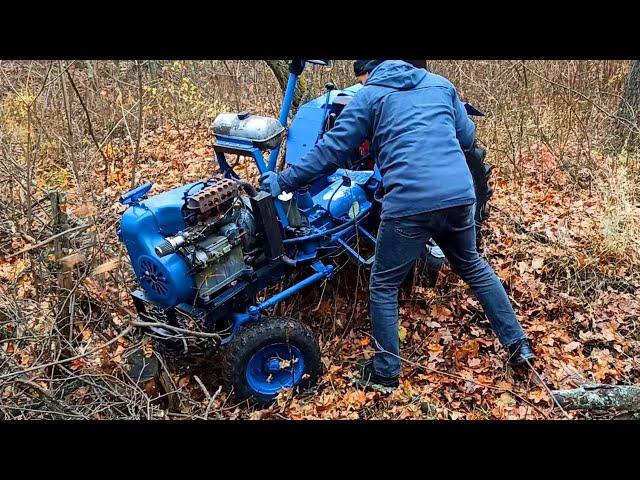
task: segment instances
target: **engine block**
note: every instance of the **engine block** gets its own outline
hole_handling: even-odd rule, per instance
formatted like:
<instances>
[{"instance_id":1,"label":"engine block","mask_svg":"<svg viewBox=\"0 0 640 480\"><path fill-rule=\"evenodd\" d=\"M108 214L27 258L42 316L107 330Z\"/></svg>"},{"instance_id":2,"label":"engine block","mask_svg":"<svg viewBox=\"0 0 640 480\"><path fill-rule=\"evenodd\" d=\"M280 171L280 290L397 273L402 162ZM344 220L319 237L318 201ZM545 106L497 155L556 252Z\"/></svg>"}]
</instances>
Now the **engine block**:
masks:
<instances>
[{"instance_id":1,"label":"engine block","mask_svg":"<svg viewBox=\"0 0 640 480\"><path fill-rule=\"evenodd\" d=\"M252 269L245 264L243 248L251 239L254 231L253 218L248 203L242 200L239 184L234 180L218 176L207 180L170 190L131 205L123 217L121 225L121 236L127 247L135 273L148 298L162 307L170 307L180 304L208 303L220 291L245 273L250 273Z\"/></svg>"},{"instance_id":2,"label":"engine block","mask_svg":"<svg viewBox=\"0 0 640 480\"><path fill-rule=\"evenodd\" d=\"M239 196L239 186L237 182L223 177L218 176L211 179L214 183L204 188L198 192L188 197L186 205L189 210L196 210L202 215L210 215L214 209L219 214L224 214L224 207L232 200Z\"/></svg>"}]
</instances>

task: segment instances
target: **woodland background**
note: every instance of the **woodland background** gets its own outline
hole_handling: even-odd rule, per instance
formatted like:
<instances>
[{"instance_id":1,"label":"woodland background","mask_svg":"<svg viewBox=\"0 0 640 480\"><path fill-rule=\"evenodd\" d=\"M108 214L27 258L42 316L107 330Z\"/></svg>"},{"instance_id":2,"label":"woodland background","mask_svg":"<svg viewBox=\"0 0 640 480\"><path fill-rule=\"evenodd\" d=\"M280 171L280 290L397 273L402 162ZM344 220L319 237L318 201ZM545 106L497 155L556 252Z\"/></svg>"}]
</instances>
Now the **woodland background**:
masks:
<instances>
[{"instance_id":1,"label":"woodland background","mask_svg":"<svg viewBox=\"0 0 640 480\"><path fill-rule=\"evenodd\" d=\"M640 159L637 152L640 135L640 61L428 61L428 68L452 80L462 97L487 114L476 121L479 139L495 169L491 216L485 227L483 253L503 280L537 352L539 378L530 372L514 375L477 302L457 277L445 269L434 289L415 284L400 301L402 351L405 361L402 388L390 396L356 390L349 381L356 374L355 359L370 354L367 275L339 257L336 279L278 306L278 312L306 320L320 337L325 372L317 389L299 395L283 394L272 407L260 410L235 403L218 385L215 365L170 365L169 385L136 385L123 370L123 356L140 340L135 331L123 335L133 307L128 294L136 286L127 256L115 233L123 207L116 202L121 193L147 180L155 183L152 194L216 172L209 125L218 112L244 110L277 117L282 95L282 61L4 61L0 62L0 419L245 418L351 418L526 419L630 416L634 413L563 411L554 404L547 389L568 389L594 382L612 384L640 384ZM321 95L328 80L341 87L355 83L350 61L341 60L328 67L307 68L298 102Z\"/></svg>"}]
</instances>

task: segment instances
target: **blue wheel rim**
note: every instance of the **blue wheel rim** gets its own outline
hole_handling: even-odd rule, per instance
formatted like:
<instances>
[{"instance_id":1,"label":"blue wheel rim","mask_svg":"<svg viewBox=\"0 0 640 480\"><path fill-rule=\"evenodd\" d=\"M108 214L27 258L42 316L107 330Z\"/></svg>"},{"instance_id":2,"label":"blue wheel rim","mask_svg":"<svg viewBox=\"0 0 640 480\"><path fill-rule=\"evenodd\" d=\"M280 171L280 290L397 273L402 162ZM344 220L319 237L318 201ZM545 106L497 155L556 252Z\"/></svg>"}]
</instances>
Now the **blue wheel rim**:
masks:
<instances>
[{"instance_id":1,"label":"blue wheel rim","mask_svg":"<svg viewBox=\"0 0 640 480\"><path fill-rule=\"evenodd\" d=\"M246 372L246 380L250 387L259 394L274 397L284 388L290 388L296 385L301 381L304 371L304 359L299 349L291 344L283 343L277 343L265 346L253 354L247 365Z\"/></svg>"}]
</instances>

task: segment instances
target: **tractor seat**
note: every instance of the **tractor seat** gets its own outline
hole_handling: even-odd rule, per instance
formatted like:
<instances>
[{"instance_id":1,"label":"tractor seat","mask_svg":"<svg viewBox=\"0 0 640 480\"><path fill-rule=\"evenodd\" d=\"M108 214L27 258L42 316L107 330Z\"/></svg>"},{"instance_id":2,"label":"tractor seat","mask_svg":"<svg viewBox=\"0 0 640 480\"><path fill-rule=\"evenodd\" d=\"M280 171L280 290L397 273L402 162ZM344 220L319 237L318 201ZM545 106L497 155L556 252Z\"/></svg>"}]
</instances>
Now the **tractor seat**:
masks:
<instances>
[{"instance_id":1,"label":"tractor seat","mask_svg":"<svg viewBox=\"0 0 640 480\"><path fill-rule=\"evenodd\" d=\"M353 96L342 93L337 94L332 101L330 109L331 113L327 117L324 127L324 132L329 131L334 125L337 118L348 103L352 100Z\"/></svg>"},{"instance_id":2,"label":"tractor seat","mask_svg":"<svg viewBox=\"0 0 640 480\"><path fill-rule=\"evenodd\" d=\"M353 99L353 95L342 94L338 94L333 100L332 104L334 107L343 108Z\"/></svg>"}]
</instances>

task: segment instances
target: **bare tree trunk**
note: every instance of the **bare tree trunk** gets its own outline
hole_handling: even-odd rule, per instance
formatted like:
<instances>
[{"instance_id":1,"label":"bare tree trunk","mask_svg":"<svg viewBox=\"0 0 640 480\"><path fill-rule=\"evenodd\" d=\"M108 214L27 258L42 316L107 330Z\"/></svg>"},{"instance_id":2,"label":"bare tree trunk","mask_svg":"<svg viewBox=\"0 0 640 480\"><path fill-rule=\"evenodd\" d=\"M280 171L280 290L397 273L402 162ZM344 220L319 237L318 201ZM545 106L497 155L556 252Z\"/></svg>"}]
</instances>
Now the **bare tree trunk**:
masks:
<instances>
[{"instance_id":1,"label":"bare tree trunk","mask_svg":"<svg viewBox=\"0 0 640 480\"><path fill-rule=\"evenodd\" d=\"M59 304L57 323L60 331L64 337L71 341L73 332L72 323L70 298L72 287L72 282L71 273L65 265L61 264L58 275L58 283L60 290L58 298ZM64 200L63 196L60 192L54 191L49 194L52 210L52 233L55 235L68 230L67 216L64 212L63 206ZM67 253L63 250L69 248L69 240L64 234L54 240L54 252L56 260L59 262Z\"/></svg>"},{"instance_id":2,"label":"bare tree trunk","mask_svg":"<svg viewBox=\"0 0 640 480\"><path fill-rule=\"evenodd\" d=\"M633 60L630 64L630 69L625 81L617 116L620 120L617 123L615 130L615 148L618 152L625 150L630 153L637 151L640 146L640 135L637 133L640 125L640 60Z\"/></svg>"},{"instance_id":3,"label":"bare tree trunk","mask_svg":"<svg viewBox=\"0 0 640 480\"><path fill-rule=\"evenodd\" d=\"M284 94L285 92L289 74L288 63L284 60L265 60L265 61L276 77ZM303 78L299 78L293 102L293 112L295 113L303 97L306 90L306 83Z\"/></svg>"}]
</instances>

